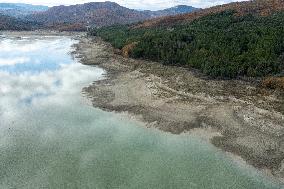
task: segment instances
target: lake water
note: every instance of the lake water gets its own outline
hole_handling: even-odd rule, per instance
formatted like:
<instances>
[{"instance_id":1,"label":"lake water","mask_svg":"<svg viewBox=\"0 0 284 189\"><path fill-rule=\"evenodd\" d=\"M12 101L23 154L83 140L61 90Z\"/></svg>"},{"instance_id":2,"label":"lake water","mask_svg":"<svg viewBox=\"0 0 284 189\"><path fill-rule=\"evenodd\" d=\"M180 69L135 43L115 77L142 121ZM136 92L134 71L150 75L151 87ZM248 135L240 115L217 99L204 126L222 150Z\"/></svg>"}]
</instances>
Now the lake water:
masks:
<instances>
[{"instance_id":1,"label":"lake water","mask_svg":"<svg viewBox=\"0 0 284 189\"><path fill-rule=\"evenodd\" d=\"M251 168L238 165L222 152L203 140L188 134L174 135L156 130L145 128L142 123L131 120L124 116L106 112L92 107L88 101L81 93L83 87L87 86L93 81L103 78L104 70L99 68L81 65L69 54L75 41L67 37L33 37L17 38L7 37L0 40L0 166L0 189L91 189L110 189L114 188L129 189L184 189L273 189L282 187Z\"/></svg>"}]
</instances>

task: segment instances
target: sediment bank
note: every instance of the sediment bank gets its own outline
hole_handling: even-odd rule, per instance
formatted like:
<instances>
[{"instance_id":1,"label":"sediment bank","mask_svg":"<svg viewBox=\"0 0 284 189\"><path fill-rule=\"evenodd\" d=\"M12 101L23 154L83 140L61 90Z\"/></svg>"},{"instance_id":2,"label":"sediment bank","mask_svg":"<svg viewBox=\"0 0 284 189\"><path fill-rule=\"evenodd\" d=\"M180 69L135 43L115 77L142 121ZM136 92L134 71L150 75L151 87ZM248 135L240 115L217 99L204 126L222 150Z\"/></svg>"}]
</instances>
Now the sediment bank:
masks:
<instances>
[{"instance_id":1,"label":"sediment bank","mask_svg":"<svg viewBox=\"0 0 284 189\"><path fill-rule=\"evenodd\" d=\"M116 51L108 44L96 38L87 38L83 37L76 46L75 54L83 64L100 66L108 72L106 79L95 82L90 86L83 89L85 95L92 99L93 105L107 111L127 112L146 122L148 127L155 127L167 132L178 134L184 132L191 132L202 129L214 145L226 151L240 156L250 164L262 170L268 170L274 176L280 180L284 179L284 95L282 91L265 89L259 86L257 81L233 80L214 80L192 70L185 68L165 66L159 63L125 58L115 53Z\"/></svg>"}]
</instances>

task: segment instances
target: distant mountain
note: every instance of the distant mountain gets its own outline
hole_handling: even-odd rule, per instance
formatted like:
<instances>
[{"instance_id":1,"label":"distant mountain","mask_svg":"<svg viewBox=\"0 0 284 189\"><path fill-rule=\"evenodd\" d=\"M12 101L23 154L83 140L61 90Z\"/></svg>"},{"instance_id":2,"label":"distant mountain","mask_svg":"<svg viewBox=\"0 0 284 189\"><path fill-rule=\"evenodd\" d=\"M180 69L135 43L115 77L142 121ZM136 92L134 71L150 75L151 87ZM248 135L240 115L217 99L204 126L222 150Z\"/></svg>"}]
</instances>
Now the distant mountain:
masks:
<instances>
[{"instance_id":1,"label":"distant mountain","mask_svg":"<svg viewBox=\"0 0 284 189\"><path fill-rule=\"evenodd\" d=\"M0 3L0 12L1 14L16 17L20 17L35 13L45 11L47 11L49 7L45 6L38 5L34 5L18 3Z\"/></svg>"},{"instance_id":2,"label":"distant mountain","mask_svg":"<svg viewBox=\"0 0 284 189\"><path fill-rule=\"evenodd\" d=\"M37 23L28 21L24 21L14 17L12 17L5 15L0 14L0 30L18 30L16 31L29 30L37 29L42 26L41 25Z\"/></svg>"},{"instance_id":3,"label":"distant mountain","mask_svg":"<svg viewBox=\"0 0 284 189\"><path fill-rule=\"evenodd\" d=\"M170 8L158 11L156 11L152 12L156 15L156 17L164 16L175 15L189 13L201 10L201 9L190 6L182 5L178 5L180 6L177 6Z\"/></svg>"},{"instance_id":4,"label":"distant mountain","mask_svg":"<svg viewBox=\"0 0 284 189\"><path fill-rule=\"evenodd\" d=\"M82 4L67 6L59 6L51 7L17 3L0 3L0 15L1 15L3 24L1 29L6 28L11 28L15 24L19 24L19 27L15 26L14 28L23 28L25 29L30 28L30 24L34 23L36 28L41 25L48 29L54 29L64 31L72 30L73 31L79 31L86 30L87 27L99 27L120 24L129 24L154 18L191 12L199 10L199 9L189 6L182 5L158 11L140 11L127 8L113 2L108 1L106 2L93 2ZM27 27L24 27L23 23L27 23ZM3 17L4 15L9 17Z\"/></svg>"},{"instance_id":5,"label":"distant mountain","mask_svg":"<svg viewBox=\"0 0 284 189\"><path fill-rule=\"evenodd\" d=\"M123 7L116 3L110 2L92 2L90 3L67 6L56 6L49 9L47 11L34 14L27 17L30 20L35 20L50 25L66 23L74 24L75 23L81 23L87 25L91 25L100 26L116 24L125 24L140 21L150 17L145 13Z\"/></svg>"},{"instance_id":6,"label":"distant mountain","mask_svg":"<svg viewBox=\"0 0 284 189\"><path fill-rule=\"evenodd\" d=\"M198 10L197 8L186 6L179 6L164 10L160 11L140 11L123 7L116 3L107 1L108 2L94 2L82 4L67 6L57 6L49 8L47 11L42 12L38 12L34 14L26 16L27 20L40 22L50 27L60 28L62 24L64 28L68 27L69 23L71 31L74 24L77 31L79 26L85 27L88 26L93 26L97 27L106 26L117 24L127 24L146 20L152 18L169 15L174 15L187 12L186 13Z\"/></svg>"}]
</instances>

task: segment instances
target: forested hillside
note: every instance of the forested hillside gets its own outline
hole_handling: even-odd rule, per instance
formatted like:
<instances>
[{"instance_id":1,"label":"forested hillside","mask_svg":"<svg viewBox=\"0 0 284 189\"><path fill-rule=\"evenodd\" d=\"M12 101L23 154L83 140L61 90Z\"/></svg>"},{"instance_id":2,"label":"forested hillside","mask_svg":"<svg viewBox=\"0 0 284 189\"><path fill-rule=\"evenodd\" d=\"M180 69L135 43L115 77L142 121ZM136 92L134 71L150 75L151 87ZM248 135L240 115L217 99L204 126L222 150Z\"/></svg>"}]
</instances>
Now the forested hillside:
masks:
<instances>
[{"instance_id":1,"label":"forested hillside","mask_svg":"<svg viewBox=\"0 0 284 189\"><path fill-rule=\"evenodd\" d=\"M42 25L38 23L29 21L25 21L12 17L0 14L0 30L18 30L16 31L29 30L38 29L43 26Z\"/></svg>"},{"instance_id":2,"label":"forested hillside","mask_svg":"<svg viewBox=\"0 0 284 189\"><path fill-rule=\"evenodd\" d=\"M284 65L284 11L279 11L271 12L267 15L261 15L251 12L241 15L235 10L228 10L218 13L213 13L190 22L176 25L171 27L158 27L146 28L144 27L136 28L132 26L116 26L97 29L92 32L93 35L97 35L110 42L116 47L128 51L131 57L149 59L156 61L160 61L165 64L187 66L199 69L204 73L214 77L222 77L231 78L241 76L249 76L256 77L282 73Z\"/></svg>"},{"instance_id":3,"label":"forested hillside","mask_svg":"<svg viewBox=\"0 0 284 189\"><path fill-rule=\"evenodd\" d=\"M282 0L251 0L249 1L235 2L212 7L191 13L174 16L170 16L164 17L148 20L140 24L134 26L137 28L148 27L168 26L169 27L174 25L187 23L199 18L206 16L211 14L218 13L228 10L234 10L236 16L243 16L249 14L264 16L265 16L269 15L278 11L284 10L284 1Z\"/></svg>"},{"instance_id":4,"label":"forested hillside","mask_svg":"<svg viewBox=\"0 0 284 189\"><path fill-rule=\"evenodd\" d=\"M142 12L149 14L149 18L154 17L152 18L158 17L172 16L176 15L189 13L198 11L202 10L200 8L196 8L191 6L183 5L180 5L173 7L162 10L152 11L147 10Z\"/></svg>"}]
</instances>

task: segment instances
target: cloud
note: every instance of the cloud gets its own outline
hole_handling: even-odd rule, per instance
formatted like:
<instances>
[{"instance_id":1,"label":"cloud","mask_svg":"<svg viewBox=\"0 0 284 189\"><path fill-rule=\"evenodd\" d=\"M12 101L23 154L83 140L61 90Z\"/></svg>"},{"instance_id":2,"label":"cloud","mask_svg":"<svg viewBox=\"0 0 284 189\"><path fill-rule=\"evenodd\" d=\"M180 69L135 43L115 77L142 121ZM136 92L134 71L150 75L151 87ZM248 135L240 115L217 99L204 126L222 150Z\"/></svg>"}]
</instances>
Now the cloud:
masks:
<instances>
[{"instance_id":1,"label":"cloud","mask_svg":"<svg viewBox=\"0 0 284 189\"><path fill-rule=\"evenodd\" d=\"M0 42L0 48L2 53L4 52L8 54L16 52L19 53L23 52L22 53L35 51L45 44L48 39L48 38L40 40L40 37L33 37L33 39L32 40L29 36L28 38L14 39L9 39L1 41ZM47 43L50 45L45 47L49 49L50 49L54 47L55 44L52 44L50 41L49 43ZM58 43L58 41L54 41L53 43Z\"/></svg>"},{"instance_id":2,"label":"cloud","mask_svg":"<svg viewBox=\"0 0 284 189\"><path fill-rule=\"evenodd\" d=\"M112 0L112 1L129 8L138 9L146 9L155 10L162 9L182 4L203 8L213 6L215 5L238 1L236 0ZM90 2L90 0L60 0L62 1L54 0L48 0L50 1L42 0L0 0L0 2L19 3L23 3L38 4L50 6L62 5L62 4L66 5L75 4L80 4L88 2ZM104 2L104 0L98 0L95 2Z\"/></svg>"},{"instance_id":3,"label":"cloud","mask_svg":"<svg viewBox=\"0 0 284 189\"><path fill-rule=\"evenodd\" d=\"M68 38L62 37L34 37L23 39L16 39L9 37L5 39L0 41L0 50L1 48L0 57L0 69L10 72L18 72L31 72L35 73L48 70L54 70L58 69L60 64L69 64L71 60L65 58L64 54L68 53L69 49L66 49L64 45L68 46L74 43L74 41Z\"/></svg>"},{"instance_id":4,"label":"cloud","mask_svg":"<svg viewBox=\"0 0 284 189\"><path fill-rule=\"evenodd\" d=\"M0 66L4 66L8 65L9 66L13 65L26 63L29 62L30 59L27 57L20 57L16 58L9 58L11 59L7 58L0 58Z\"/></svg>"},{"instance_id":5,"label":"cloud","mask_svg":"<svg viewBox=\"0 0 284 189\"><path fill-rule=\"evenodd\" d=\"M104 70L99 68L86 66L75 62L70 55L66 54L70 51L71 45L75 42L70 39L64 38L62 39L54 39L50 41L42 38L41 45L37 45L36 53L41 53L41 51L50 47L52 45L54 50L58 46L66 49L61 51L63 52L65 57L74 63L68 64L61 64L58 61L59 68L55 70L46 69L46 70L35 74L28 72L20 72L12 73L1 69L1 54L6 54L4 53L0 53L0 78L5 78L0 83L0 119L1 121L0 128L5 125L9 126L12 120L21 120L23 115L27 115L25 111L29 110L28 106L32 106L35 109L41 109L45 110L45 108L65 106L71 103L81 103L73 100L80 95L81 89L96 80L104 76ZM37 54L34 54L23 52L27 57L27 58L16 57L15 59L3 59L2 64L9 64L8 66L31 59ZM14 45L22 46L23 41L17 41ZM25 63L30 65L34 63L29 61ZM38 44L38 42L34 40L34 44ZM46 58L39 56L41 60ZM51 56L58 56L56 53Z\"/></svg>"}]
</instances>

